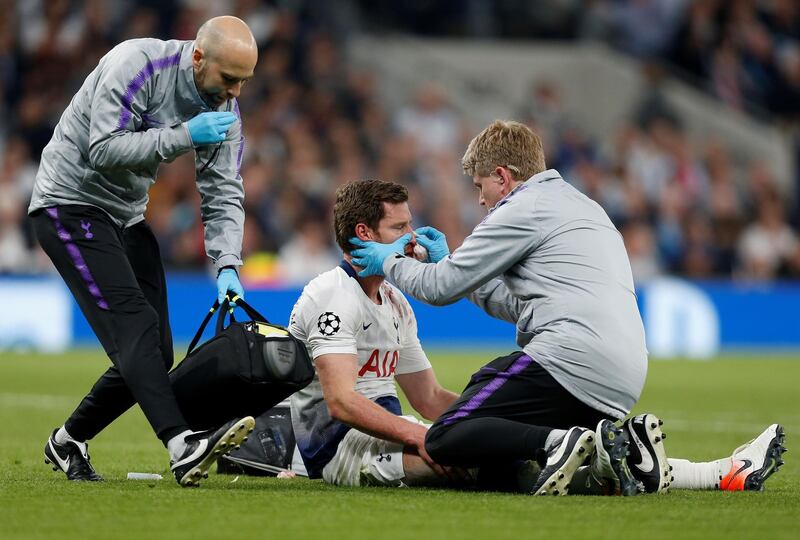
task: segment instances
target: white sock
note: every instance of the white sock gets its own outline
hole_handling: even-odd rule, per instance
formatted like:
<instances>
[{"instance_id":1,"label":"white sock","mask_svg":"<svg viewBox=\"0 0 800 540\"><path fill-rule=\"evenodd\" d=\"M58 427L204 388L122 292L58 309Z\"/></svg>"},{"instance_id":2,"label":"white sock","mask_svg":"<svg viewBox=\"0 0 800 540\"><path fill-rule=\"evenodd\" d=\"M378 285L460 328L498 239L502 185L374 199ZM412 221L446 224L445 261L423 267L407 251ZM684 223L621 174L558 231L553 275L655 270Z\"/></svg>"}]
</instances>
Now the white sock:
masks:
<instances>
[{"instance_id":1,"label":"white sock","mask_svg":"<svg viewBox=\"0 0 800 540\"><path fill-rule=\"evenodd\" d=\"M732 463L731 458L725 458L709 462L694 463L683 459L675 459L669 458L668 462L672 469L671 473L674 478L670 487L677 489L688 489L699 490L718 489L720 480L723 476L727 475L730 470Z\"/></svg>"},{"instance_id":2,"label":"white sock","mask_svg":"<svg viewBox=\"0 0 800 540\"><path fill-rule=\"evenodd\" d=\"M57 431L54 437L56 443L60 444L64 444L68 442L74 442L79 443L83 441L78 441L71 436L67 431L63 425L57 430Z\"/></svg>"},{"instance_id":3,"label":"white sock","mask_svg":"<svg viewBox=\"0 0 800 540\"><path fill-rule=\"evenodd\" d=\"M167 447L171 460L176 461L182 456L186 448L185 437L193 432L186 430L185 431L169 439L167 443Z\"/></svg>"},{"instance_id":4,"label":"white sock","mask_svg":"<svg viewBox=\"0 0 800 540\"><path fill-rule=\"evenodd\" d=\"M559 442L561 438L565 436L568 430L553 429L548 435L545 442L545 451L549 452L551 448Z\"/></svg>"}]
</instances>

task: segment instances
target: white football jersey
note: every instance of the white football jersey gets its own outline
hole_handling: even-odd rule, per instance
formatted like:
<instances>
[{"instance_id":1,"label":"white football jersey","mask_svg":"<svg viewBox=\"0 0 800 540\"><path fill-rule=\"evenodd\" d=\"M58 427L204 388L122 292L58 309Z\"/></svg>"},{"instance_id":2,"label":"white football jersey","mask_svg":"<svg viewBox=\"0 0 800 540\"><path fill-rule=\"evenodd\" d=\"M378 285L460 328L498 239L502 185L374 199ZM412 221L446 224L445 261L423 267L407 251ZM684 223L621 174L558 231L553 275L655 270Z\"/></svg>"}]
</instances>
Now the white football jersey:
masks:
<instances>
[{"instance_id":1,"label":"white football jersey","mask_svg":"<svg viewBox=\"0 0 800 540\"><path fill-rule=\"evenodd\" d=\"M379 292L382 302L379 306L371 301L355 278L355 271L344 261L340 266L320 275L308 284L293 309L288 330L305 343L313 359L332 353L357 355L358 374L354 390L398 414L388 402L396 402L395 374L419 372L431 367L418 339L416 320L408 301L397 288L386 282L381 285ZM332 419L324 402L320 383L316 375L314 380L305 388L291 396L292 417L297 444L312 478L320 475L324 465L333 457L339 442L346 432L348 427Z\"/></svg>"}]
</instances>

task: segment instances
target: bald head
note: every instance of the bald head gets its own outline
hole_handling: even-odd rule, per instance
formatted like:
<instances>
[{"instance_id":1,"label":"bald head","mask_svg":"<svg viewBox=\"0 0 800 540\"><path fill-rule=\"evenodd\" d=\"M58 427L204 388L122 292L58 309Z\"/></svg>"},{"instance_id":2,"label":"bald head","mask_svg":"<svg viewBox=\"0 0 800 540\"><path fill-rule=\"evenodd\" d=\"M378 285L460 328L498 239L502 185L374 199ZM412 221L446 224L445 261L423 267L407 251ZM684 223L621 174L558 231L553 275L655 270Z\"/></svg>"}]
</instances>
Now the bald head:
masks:
<instances>
[{"instance_id":1,"label":"bald head","mask_svg":"<svg viewBox=\"0 0 800 540\"><path fill-rule=\"evenodd\" d=\"M258 55L257 44L247 24L239 18L231 16L219 16L206 21L199 29L196 37L193 58L196 86L207 103L216 108L229 99L238 97L242 84L252 77Z\"/></svg>"},{"instance_id":2,"label":"bald head","mask_svg":"<svg viewBox=\"0 0 800 540\"><path fill-rule=\"evenodd\" d=\"M246 23L237 17L229 16L220 16L208 20L199 28L196 38L196 47L204 50L206 54L215 57L221 56L232 49L236 54L247 55L257 58L257 47L255 39Z\"/></svg>"}]
</instances>

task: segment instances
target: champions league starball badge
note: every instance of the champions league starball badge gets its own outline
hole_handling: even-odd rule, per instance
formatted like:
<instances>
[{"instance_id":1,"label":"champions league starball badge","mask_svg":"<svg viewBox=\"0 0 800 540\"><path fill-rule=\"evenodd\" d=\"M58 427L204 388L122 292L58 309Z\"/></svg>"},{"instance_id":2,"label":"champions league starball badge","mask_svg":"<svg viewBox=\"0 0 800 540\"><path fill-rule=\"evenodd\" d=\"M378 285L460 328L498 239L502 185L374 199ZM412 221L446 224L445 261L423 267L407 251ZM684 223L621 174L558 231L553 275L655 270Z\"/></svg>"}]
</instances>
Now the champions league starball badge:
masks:
<instances>
[{"instance_id":1,"label":"champions league starball badge","mask_svg":"<svg viewBox=\"0 0 800 540\"><path fill-rule=\"evenodd\" d=\"M336 334L339 330L341 326L341 320L334 312L324 312L318 319L318 327L321 333L326 336L330 336Z\"/></svg>"}]
</instances>

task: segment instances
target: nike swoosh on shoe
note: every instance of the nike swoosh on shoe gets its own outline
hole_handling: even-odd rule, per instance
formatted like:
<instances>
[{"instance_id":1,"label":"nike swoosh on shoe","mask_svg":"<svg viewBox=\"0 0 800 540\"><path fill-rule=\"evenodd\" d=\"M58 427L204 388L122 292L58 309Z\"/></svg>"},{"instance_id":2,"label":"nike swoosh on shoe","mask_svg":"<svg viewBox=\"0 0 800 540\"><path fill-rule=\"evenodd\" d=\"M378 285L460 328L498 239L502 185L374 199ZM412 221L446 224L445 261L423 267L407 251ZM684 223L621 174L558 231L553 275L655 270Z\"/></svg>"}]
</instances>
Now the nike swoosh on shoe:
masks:
<instances>
[{"instance_id":1,"label":"nike swoosh on shoe","mask_svg":"<svg viewBox=\"0 0 800 540\"><path fill-rule=\"evenodd\" d=\"M629 431L635 443L640 451L641 459L640 463L633 465L643 472L651 472L654 467L654 462L650 453L645 445L637 435L635 430L629 423Z\"/></svg>"}]
</instances>

